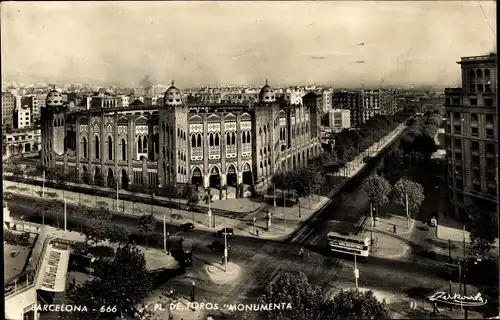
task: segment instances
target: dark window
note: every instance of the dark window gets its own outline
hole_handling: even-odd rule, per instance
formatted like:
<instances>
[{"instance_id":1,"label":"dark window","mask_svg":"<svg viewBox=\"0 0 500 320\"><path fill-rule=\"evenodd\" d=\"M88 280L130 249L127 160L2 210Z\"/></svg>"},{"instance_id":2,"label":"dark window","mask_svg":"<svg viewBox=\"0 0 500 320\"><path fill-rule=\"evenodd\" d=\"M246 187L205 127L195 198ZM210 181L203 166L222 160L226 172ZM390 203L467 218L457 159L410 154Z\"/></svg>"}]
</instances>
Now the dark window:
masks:
<instances>
[{"instance_id":1,"label":"dark window","mask_svg":"<svg viewBox=\"0 0 500 320\"><path fill-rule=\"evenodd\" d=\"M192 147L196 147L196 136L194 135L192 135Z\"/></svg>"},{"instance_id":2,"label":"dark window","mask_svg":"<svg viewBox=\"0 0 500 320\"><path fill-rule=\"evenodd\" d=\"M489 138L493 138L494 134L494 133L493 129L488 129L487 127L486 132L486 136Z\"/></svg>"},{"instance_id":3,"label":"dark window","mask_svg":"<svg viewBox=\"0 0 500 320\"><path fill-rule=\"evenodd\" d=\"M122 139L121 142L122 158L123 161L126 161L126 144L124 139Z\"/></svg>"},{"instance_id":4,"label":"dark window","mask_svg":"<svg viewBox=\"0 0 500 320\"><path fill-rule=\"evenodd\" d=\"M471 149L474 151L478 151L479 149L479 142L475 141L472 141L471 144Z\"/></svg>"},{"instance_id":5,"label":"dark window","mask_svg":"<svg viewBox=\"0 0 500 320\"><path fill-rule=\"evenodd\" d=\"M228 132L226 135L226 145L230 145L230 135Z\"/></svg>"},{"instance_id":6,"label":"dark window","mask_svg":"<svg viewBox=\"0 0 500 320\"><path fill-rule=\"evenodd\" d=\"M473 106L477 106L477 98L470 98L470 104Z\"/></svg>"},{"instance_id":7,"label":"dark window","mask_svg":"<svg viewBox=\"0 0 500 320\"><path fill-rule=\"evenodd\" d=\"M100 152L99 137L97 136L95 136L95 158L98 159L100 158Z\"/></svg>"},{"instance_id":8,"label":"dark window","mask_svg":"<svg viewBox=\"0 0 500 320\"><path fill-rule=\"evenodd\" d=\"M202 145L202 141L201 134L198 134L197 145L199 147L203 146Z\"/></svg>"},{"instance_id":9,"label":"dark window","mask_svg":"<svg viewBox=\"0 0 500 320\"><path fill-rule=\"evenodd\" d=\"M492 106L493 106L493 100L491 99L484 99L484 102L485 106L489 107Z\"/></svg>"},{"instance_id":10,"label":"dark window","mask_svg":"<svg viewBox=\"0 0 500 320\"><path fill-rule=\"evenodd\" d=\"M209 145L212 146L214 145L214 138L212 132L209 137Z\"/></svg>"},{"instance_id":11,"label":"dark window","mask_svg":"<svg viewBox=\"0 0 500 320\"><path fill-rule=\"evenodd\" d=\"M478 128L472 127L471 130L471 135L474 136L478 136Z\"/></svg>"},{"instance_id":12,"label":"dark window","mask_svg":"<svg viewBox=\"0 0 500 320\"><path fill-rule=\"evenodd\" d=\"M493 123L494 117L492 114L487 114L486 117L486 122L490 122Z\"/></svg>"},{"instance_id":13,"label":"dark window","mask_svg":"<svg viewBox=\"0 0 500 320\"><path fill-rule=\"evenodd\" d=\"M478 121L478 115L474 113L472 113L471 116L471 121Z\"/></svg>"},{"instance_id":14,"label":"dark window","mask_svg":"<svg viewBox=\"0 0 500 320\"><path fill-rule=\"evenodd\" d=\"M236 144L236 136L234 132L232 134L231 140L231 144L234 144L232 145Z\"/></svg>"},{"instance_id":15,"label":"dark window","mask_svg":"<svg viewBox=\"0 0 500 320\"><path fill-rule=\"evenodd\" d=\"M219 135L217 132L215 135L215 146L219 146L220 144Z\"/></svg>"},{"instance_id":16,"label":"dark window","mask_svg":"<svg viewBox=\"0 0 500 320\"><path fill-rule=\"evenodd\" d=\"M481 192L481 188L480 184L474 183L473 186L474 191Z\"/></svg>"},{"instance_id":17,"label":"dark window","mask_svg":"<svg viewBox=\"0 0 500 320\"><path fill-rule=\"evenodd\" d=\"M108 137L108 159L111 160L113 159L113 145L112 138L110 137Z\"/></svg>"},{"instance_id":18,"label":"dark window","mask_svg":"<svg viewBox=\"0 0 500 320\"><path fill-rule=\"evenodd\" d=\"M137 151L138 153L142 153L142 138L143 137L139 136L137 142Z\"/></svg>"},{"instance_id":19,"label":"dark window","mask_svg":"<svg viewBox=\"0 0 500 320\"><path fill-rule=\"evenodd\" d=\"M495 153L495 145L490 143L487 143L486 146L486 152L489 153Z\"/></svg>"},{"instance_id":20,"label":"dark window","mask_svg":"<svg viewBox=\"0 0 500 320\"><path fill-rule=\"evenodd\" d=\"M461 134L461 126L459 125L455 125L454 128L454 133L457 134Z\"/></svg>"},{"instance_id":21,"label":"dark window","mask_svg":"<svg viewBox=\"0 0 500 320\"><path fill-rule=\"evenodd\" d=\"M85 158L86 160L87 156L87 140L84 136L82 143L83 147L83 158Z\"/></svg>"},{"instance_id":22,"label":"dark window","mask_svg":"<svg viewBox=\"0 0 500 320\"><path fill-rule=\"evenodd\" d=\"M480 160L479 156L472 156L472 164L476 166L479 166L480 164Z\"/></svg>"}]
</instances>

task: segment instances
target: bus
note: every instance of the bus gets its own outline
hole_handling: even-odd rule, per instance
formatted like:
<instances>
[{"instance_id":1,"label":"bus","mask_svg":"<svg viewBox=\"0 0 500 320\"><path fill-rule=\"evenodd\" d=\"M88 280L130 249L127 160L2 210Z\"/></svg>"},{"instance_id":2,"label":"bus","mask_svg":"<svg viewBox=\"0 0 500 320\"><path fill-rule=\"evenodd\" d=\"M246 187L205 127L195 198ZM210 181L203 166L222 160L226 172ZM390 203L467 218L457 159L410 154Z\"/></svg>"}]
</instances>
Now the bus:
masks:
<instances>
[{"instance_id":1,"label":"bus","mask_svg":"<svg viewBox=\"0 0 500 320\"><path fill-rule=\"evenodd\" d=\"M329 232L327 235L327 243L330 249L333 253L337 253L347 255L355 255L365 261L366 261L369 255L370 239L369 237L358 236L354 235L345 235L335 232Z\"/></svg>"}]
</instances>

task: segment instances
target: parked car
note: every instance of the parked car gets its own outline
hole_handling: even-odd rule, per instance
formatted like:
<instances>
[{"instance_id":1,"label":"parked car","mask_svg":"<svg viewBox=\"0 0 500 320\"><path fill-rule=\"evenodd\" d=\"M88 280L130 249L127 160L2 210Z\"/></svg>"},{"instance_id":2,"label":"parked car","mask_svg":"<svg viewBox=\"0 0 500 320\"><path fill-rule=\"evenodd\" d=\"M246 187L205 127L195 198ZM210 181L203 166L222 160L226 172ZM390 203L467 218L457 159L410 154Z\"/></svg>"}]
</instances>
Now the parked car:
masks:
<instances>
[{"instance_id":1,"label":"parked car","mask_svg":"<svg viewBox=\"0 0 500 320\"><path fill-rule=\"evenodd\" d=\"M11 200L13 198L13 194L9 192L5 192L4 195L4 199L7 200Z\"/></svg>"},{"instance_id":2,"label":"parked car","mask_svg":"<svg viewBox=\"0 0 500 320\"><path fill-rule=\"evenodd\" d=\"M218 237L224 237L224 234L225 232L228 238L233 238L234 234L233 228L224 228L222 229L217 231L215 235Z\"/></svg>"},{"instance_id":3,"label":"parked car","mask_svg":"<svg viewBox=\"0 0 500 320\"><path fill-rule=\"evenodd\" d=\"M210 246L211 249L215 251L224 251L224 249L225 247L223 242L221 241L216 240L211 242L213 243ZM230 249L230 245L227 245L227 248Z\"/></svg>"},{"instance_id":4,"label":"parked car","mask_svg":"<svg viewBox=\"0 0 500 320\"><path fill-rule=\"evenodd\" d=\"M191 223L186 223L181 225L177 228L185 232L193 232L195 230L195 226Z\"/></svg>"}]
</instances>

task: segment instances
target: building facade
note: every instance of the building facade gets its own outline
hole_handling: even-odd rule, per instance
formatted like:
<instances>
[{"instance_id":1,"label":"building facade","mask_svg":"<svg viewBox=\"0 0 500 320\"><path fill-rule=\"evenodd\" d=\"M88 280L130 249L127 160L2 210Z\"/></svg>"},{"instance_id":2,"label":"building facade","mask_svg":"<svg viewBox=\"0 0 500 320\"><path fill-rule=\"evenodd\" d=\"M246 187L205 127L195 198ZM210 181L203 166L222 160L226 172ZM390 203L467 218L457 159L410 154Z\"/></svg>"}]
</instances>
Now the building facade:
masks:
<instances>
[{"instance_id":1,"label":"building facade","mask_svg":"<svg viewBox=\"0 0 500 320\"><path fill-rule=\"evenodd\" d=\"M13 127L14 125L13 119L14 111L16 104L16 96L9 92L2 92L2 124L5 126L9 126Z\"/></svg>"},{"instance_id":2,"label":"building facade","mask_svg":"<svg viewBox=\"0 0 500 320\"><path fill-rule=\"evenodd\" d=\"M46 106L42 111L42 160L45 166L66 170L68 174L85 183L95 183L105 186L115 179L122 188L127 188L131 183L164 188L190 184L205 188L234 187L241 184L252 185L257 189L267 187L273 174L280 169L288 170L307 164L307 160L320 152L319 129L319 119L315 108L303 106L281 105L276 100L274 90L267 84L261 89L257 103L230 104L184 103L181 91L173 85L165 92L163 106L153 106L134 102L127 108L91 108L87 110L72 110L63 104L60 93L53 91L47 96Z\"/></svg>"},{"instance_id":3,"label":"building facade","mask_svg":"<svg viewBox=\"0 0 500 320\"><path fill-rule=\"evenodd\" d=\"M14 111L14 118L13 120L14 124L14 128L19 129L25 129L30 127L31 125L31 110L29 106L25 105L20 107L16 107Z\"/></svg>"},{"instance_id":4,"label":"building facade","mask_svg":"<svg viewBox=\"0 0 500 320\"><path fill-rule=\"evenodd\" d=\"M41 129L22 129L16 130L4 131L2 135L3 141L3 155L7 157L14 155L26 153L36 152L40 151L41 145Z\"/></svg>"},{"instance_id":5,"label":"building facade","mask_svg":"<svg viewBox=\"0 0 500 320\"><path fill-rule=\"evenodd\" d=\"M462 88L450 88L445 90L445 100L446 124L445 132L446 150L448 195L451 213L460 217L466 217L472 214L491 214L496 211L497 193L498 137L498 117L496 109L497 76L496 72L497 60L496 53L486 56L464 57L457 63L461 65L462 81Z\"/></svg>"},{"instance_id":6,"label":"building facade","mask_svg":"<svg viewBox=\"0 0 500 320\"><path fill-rule=\"evenodd\" d=\"M350 110L344 109L332 109L334 110L330 110L328 115L329 119L328 123L330 128L333 129L333 132L338 132L344 129L350 128Z\"/></svg>"}]
</instances>

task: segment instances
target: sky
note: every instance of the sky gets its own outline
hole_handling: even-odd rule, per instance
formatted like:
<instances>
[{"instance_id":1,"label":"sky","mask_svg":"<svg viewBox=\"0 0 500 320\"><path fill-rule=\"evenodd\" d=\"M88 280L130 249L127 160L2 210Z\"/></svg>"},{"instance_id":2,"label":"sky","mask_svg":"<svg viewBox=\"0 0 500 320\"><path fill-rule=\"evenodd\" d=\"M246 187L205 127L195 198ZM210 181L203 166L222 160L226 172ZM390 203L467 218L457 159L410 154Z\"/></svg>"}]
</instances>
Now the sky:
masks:
<instances>
[{"instance_id":1,"label":"sky","mask_svg":"<svg viewBox=\"0 0 500 320\"><path fill-rule=\"evenodd\" d=\"M193 2L53 2L43 1L39 2L1 2L2 81L66 83L73 82L106 85L137 86L153 83L169 84L173 79L179 87L206 85L262 85L268 78L269 84L286 85L321 84L337 87L411 84L418 85L458 85L460 81L460 67L455 63L463 56L484 55L496 50L496 13L494 1L412 1L286 2Z\"/></svg>"}]
</instances>

